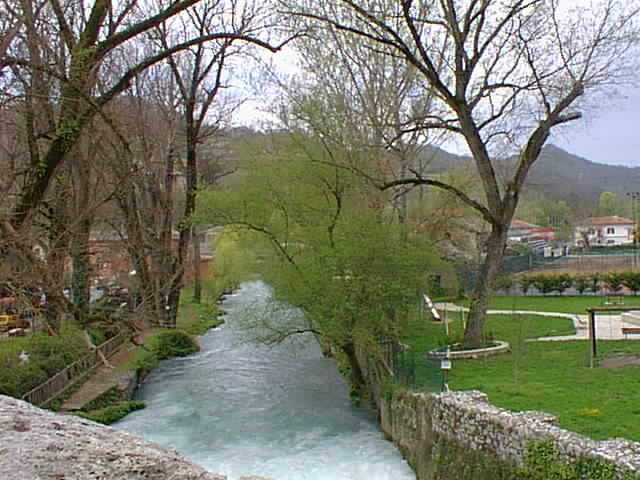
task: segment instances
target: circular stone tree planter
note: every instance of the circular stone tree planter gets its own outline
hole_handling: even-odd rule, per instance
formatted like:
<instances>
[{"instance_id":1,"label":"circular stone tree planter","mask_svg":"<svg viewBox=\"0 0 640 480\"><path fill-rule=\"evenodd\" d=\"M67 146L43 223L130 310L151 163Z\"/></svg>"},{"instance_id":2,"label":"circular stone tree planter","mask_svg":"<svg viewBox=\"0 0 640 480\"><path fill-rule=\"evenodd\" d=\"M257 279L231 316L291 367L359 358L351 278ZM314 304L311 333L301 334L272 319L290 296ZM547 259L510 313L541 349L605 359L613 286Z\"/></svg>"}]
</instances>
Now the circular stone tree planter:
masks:
<instances>
[{"instance_id":1,"label":"circular stone tree planter","mask_svg":"<svg viewBox=\"0 0 640 480\"><path fill-rule=\"evenodd\" d=\"M464 359L473 359L484 358L501 354L506 353L510 351L510 347L509 343L502 341L495 341L493 346L476 349L462 350L449 350L447 356L447 349L442 347L429 351L428 356L434 359L441 359L448 358L449 360ZM461 344L454 344L453 348Z\"/></svg>"}]
</instances>

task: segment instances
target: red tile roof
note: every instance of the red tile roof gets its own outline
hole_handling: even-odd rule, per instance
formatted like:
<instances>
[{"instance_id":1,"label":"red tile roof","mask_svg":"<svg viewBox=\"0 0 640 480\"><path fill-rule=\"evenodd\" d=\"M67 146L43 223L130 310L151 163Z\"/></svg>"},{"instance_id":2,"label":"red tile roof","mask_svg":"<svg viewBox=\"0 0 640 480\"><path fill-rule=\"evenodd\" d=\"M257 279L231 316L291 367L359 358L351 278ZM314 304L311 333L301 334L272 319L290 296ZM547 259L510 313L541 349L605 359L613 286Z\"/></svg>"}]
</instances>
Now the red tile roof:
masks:
<instances>
[{"instance_id":1,"label":"red tile roof","mask_svg":"<svg viewBox=\"0 0 640 480\"><path fill-rule=\"evenodd\" d=\"M634 225L634 221L630 219L622 217L616 216L606 216L602 217L591 217L584 220L583 225L619 225Z\"/></svg>"},{"instance_id":2,"label":"red tile roof","mask_svg":"<svg viewBox=\"0 0 640 480\"><path fill-rule=\"evenodd\" d=\"M522 228L530 229L534 229L542 228L539 226L534 224L519 220L512 220L511 224L511 228L516 229L524 229Z\"/></svg>"}]
</instances>

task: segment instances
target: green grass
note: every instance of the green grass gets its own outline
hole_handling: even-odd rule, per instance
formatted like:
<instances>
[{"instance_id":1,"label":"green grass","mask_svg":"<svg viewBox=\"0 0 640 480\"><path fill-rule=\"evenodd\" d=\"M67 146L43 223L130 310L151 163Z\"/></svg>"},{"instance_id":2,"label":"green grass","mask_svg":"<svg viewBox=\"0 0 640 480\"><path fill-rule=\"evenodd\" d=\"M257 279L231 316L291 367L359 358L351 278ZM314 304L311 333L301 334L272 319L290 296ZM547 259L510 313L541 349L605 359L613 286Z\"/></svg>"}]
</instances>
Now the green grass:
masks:
<instances>
[{"instance_id":1,"label":"green grass","mask_svg":"<svg viewBox=\"0 0 640 480\"><path fill-rule=\"evenodd\" d=\"M181 300L176 323L177 329L152 329L153 335L146 340L144 348L138 347L134 350L133 358L125 365L125 369L152 369L157 367L160 360L174 356L180 356L195 352L198 348L196 341L186 342L189 337L204 334L209 329L218 326L222 323L222 319L217 316L217 306L207 302L196 303L190 298L183 296Z\"/></svg>"},{"instance_id":2,"label":"green grass","mask_svg":"<svg viewBox=\"0 0 640 480\"><path fill-rule=\"evenodd\" d=\"M222 321L217 315L217 308L215 304L208 302L195 303L191 298L185 299L186 295L182 295L180 306L178 311L177 328L181 329L191 335L200 335L204 333L209 329L220 325Z\"/></svg>"},{"instance_id":3,"label":"green grass","mask_svg":"<svg viewBox=\"0 0 640 480\"><path fill-rule=\"evenodd\" d=\"M541 410L558 416L561 427L598 439L622 437L640 442L640 407L637 402L636 393L640 384L640 368L628 367L614 369L588 368L588 344L584 341L566 342L530 342L513 345L513 353L481 360L456 361L450 375L450 388L457 390L478 389L488 394L491 402L497 406L513 410ZM599 349L604 356L617 350L640 355L640 343L631 341L609 341L599 343Z\"/></svg>"},{"instance_id":4,"label":"green grass","mask_svg":"<svg viewBox=\"0 0 640 480\"><path fill-rule=\"evenodd\" d=\"M497 406L516 411L527 410L541 410L558 416L561 427L598 439L622 437L640 442L640 406L637 401L637 392L640 386L640 368L630 366L616 369L589 368L589 349L587 341L553 342L526 342L525 339L541 336L569 334L575 331L569 319L524 315L491 315L487 322L486 331L492 333L493 338L508 341L512 347L511 353L485 359L455 361L449 375L449 387L455 390L479 390L488 394L491 402ZM402 342L408 344L418 353L446 343L442 324L415 318L409 326L410 335L403 337ZM600 358L611 354L624 353L640 356L640 341L598 341ZM450 326L452 341L461 338L462 323L456 318ZM437 365L427 368L418 364L416 371L418 376L432 374ZM537 305L542 305L550 298L543 298Z\"/></svg>"},{"instance_id":5,"label":"green grass","mask_svg":"<svg viewBox=\"0 0 640 480\"><path fill-rule=\"evenodd\" d=\"M609 306L604 304L606 297L600 296L551 296L498 296L492 297L489 303L489 309L506 310L521 310L566 313L586 314L586 308ZM627 307L637 305L640 310L640 296L626 296L624 299L624 306ZM468 306L468 302L461 302L459 303Z\"/></svg>"},{"instance_id":6,"label":"green grass","mask_svg":"<svg viewBox=\"0 0 640 480\"><path fill-rule=\"evenodd\" d=\"M43 332L39 332L23 337L14 337L3 339L0 343L0 394L8 395L19 398L33 388L39 385L55 374L90 351L81 330L72 324L65 324L57 336L49 336ZM29 355L29 362L21 362L20 355L23 350Z\"/></svg>"},{"instance_id":7,"label":"green grass","mask_svg":"<svg viewBox=\"0 0 640 480\"><path fill-rule=\"evenodd\" d=\"M535 315L521 315L501 314L499 315L490 315L485 326L485 331L490 337L511 342L529 338L556 335L570 335L576 333L571 319L550 317ZM449 313L449 339L446 338L443 324L430 321L427 316L423 319L414 316L407 329L408 334L401 338L401 342L411 346L412 350L419 352L425 352L436 347L461 340L463 332L462 318L459 313Z\"/></svg>"}]
</instances>

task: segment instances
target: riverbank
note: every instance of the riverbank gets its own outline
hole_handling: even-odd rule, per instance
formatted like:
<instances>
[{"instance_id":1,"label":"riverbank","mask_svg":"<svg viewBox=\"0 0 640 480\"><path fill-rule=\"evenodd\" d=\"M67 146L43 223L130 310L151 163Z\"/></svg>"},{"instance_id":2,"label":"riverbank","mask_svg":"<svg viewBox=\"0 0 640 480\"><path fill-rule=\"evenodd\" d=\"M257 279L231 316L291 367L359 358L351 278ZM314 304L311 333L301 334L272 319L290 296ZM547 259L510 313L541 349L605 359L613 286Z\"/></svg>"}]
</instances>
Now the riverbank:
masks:
<instances>
[{"instance_id":1,"label":"riverbank","mask_svg":"<svg viewBox=\"0 0 640 480\"><path fill-rule=\"evenodd\" d=\"M104 424L111 424L121 419L133 411L144 408L144 402L133 401L136 390L150 372L159 365L160 361L172 357L189 355L199 350L196 337L224 323L216 304L186 301L181 304L176 329L162 329L154 328L143 331L137 338L144 346L126 345L109 361L109 365L102 366L67 399L63 403L59 409Z\"/></svg>"},{"instance_id":2,"label":"riverbank","mask_svg":"<svg viewBox=\"0 0 640 480\"><path fill-rule=\"evenodd\" d=\"M365 406L355 406L349 396L349 387L337 369L335 360L322 355L320 347L311 334L293 337L277 345L266 345L255 340L255 332L247 330L251 316L269 321L290 321L292 315L301 315L297 309L280 304L277 309L272 308L272 290L262 281L245 282L235 294L227 297L222 307L226 310L225 325L200 337L201 351L187 357L165 361L147 377L139 394L147 403L147 408L126 417L113 426L164 446L172 448L208 470L222 473L235 480L251 472L281 480L356 480L415 480L415 476L394 445L385 440L377 422L375 412Z\"/></svg>"}]
</instances>

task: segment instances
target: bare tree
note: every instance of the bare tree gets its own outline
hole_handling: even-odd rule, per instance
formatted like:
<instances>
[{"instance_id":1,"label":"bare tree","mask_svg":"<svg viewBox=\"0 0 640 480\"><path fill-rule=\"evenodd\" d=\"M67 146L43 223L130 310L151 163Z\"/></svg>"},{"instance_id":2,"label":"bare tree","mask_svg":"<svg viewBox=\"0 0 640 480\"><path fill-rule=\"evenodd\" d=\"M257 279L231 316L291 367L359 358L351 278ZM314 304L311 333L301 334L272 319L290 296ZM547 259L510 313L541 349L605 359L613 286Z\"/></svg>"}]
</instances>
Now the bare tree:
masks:
<instances>
[{"instance_id":1,"label":"bare tree","mask_svg":"<svg viewBox=\"0 0 640 480\"><path fill-rule=\"evenodd\" d=\"M154 28L190 11L201 0L159 1L154 11L150 13L143 11L146 6L137 0L118 2L95 0L88 4L51 0L38 12L35 0L21 0L18 14L26 18L33 12L34 22L26 22L41 27L36 33L43 43L52 38L60 39L61 47L52 52L60 60L53 66L42 64L33 52L25 51L19 43L2 58L2 67L8 66L28 72L40 71L47 75L50 83L57 83L48 101L56 106L53 121L54 129L38 134L47 136L48 141L41 154L38 162L33 164L26 173L24 185L20 190L9 220L14 229L22 226L44 197L57 169L79 139L84 126L102 107L128 88L133 78L141 72L175 54L198 44L217 40L232 39L247 42L272 51L278 50L280 46L274 46L261 37L265 24L247 34L225 29L203 33L193 32L192 36L160 49L141 49L139 57L117 76L107 80L101 77L102 70L126 47ZM100 81L104 82L100 89L96 89Z\"/></svg>"},{"instance_id":2,"label":"bare tree","mask_svg":"<svg viewBox=\"0 0 640 480\"><path fill-rule=\"evenodd\" d=\"M225 86L225 78L223 74L228 65L244 46L236 40L242 37L248 37L255 34L261 28L257 8L234 0L228 2L221 0L205 0L189 11L188 17L184 17L180 25L173 25L170 30L164 24L153 32L162 49L169 50L172 37L177 37L179 42L189 38L195 32L201 37L220 30L234 31L236 36L198 44L178 54L169 56L167 61L177 89L182 120L184 124L183 139L185 162L184 168L185 186L184 208L181 220L177 222L178 242L171 269L172 283L167 293L168 324L175 326L177 312L192 231L190 219L195 210L199 178L198 170L200 146L230 119L232 107L219 99ZM194 258L195 266L199 265L199 258ZM215 112L210 108L215 104L217 108Z\"/></svg>"},{"instance_id":3,"label":"bare tree","mask_svg":"<svg viewBox=\"0 0 640 480\"><path fill-rule=\"evenodd\" d=\"M558 0L473 0L466 2L443 0L429 4L411 0L373 0L361 2L343 0L287 3L285 10L302 22L328 24L340 32L366 39L380 54L401 58L416 69L437 98L432 113L414 120L414 129L438 129L462 140L472 155L483 189L483 198L474 198L454 186L418 173L408 177L380 184L381 190L413 185L432 185L449 191L479 212L492 229L486 244L486 256L471 298L471 310L464 341L466 347L480 345L490 289L500 270L508 229L526 178L553 128L580 118L579 101L586 93L598 94L613 84L629 79L638 46L638 2L607 0L571 12ZM503 183L498 175L494 158L509 153L517 155L516 166ZM385 15L390 9L398 15Z\"/></svg>"}]
</instances>

